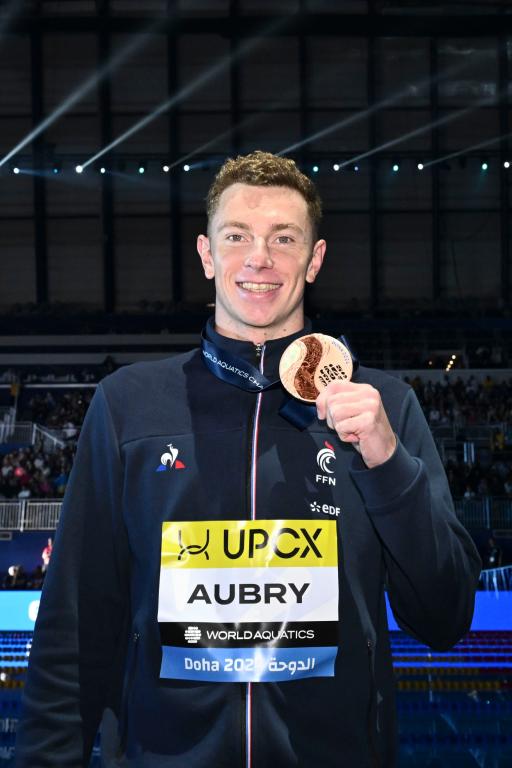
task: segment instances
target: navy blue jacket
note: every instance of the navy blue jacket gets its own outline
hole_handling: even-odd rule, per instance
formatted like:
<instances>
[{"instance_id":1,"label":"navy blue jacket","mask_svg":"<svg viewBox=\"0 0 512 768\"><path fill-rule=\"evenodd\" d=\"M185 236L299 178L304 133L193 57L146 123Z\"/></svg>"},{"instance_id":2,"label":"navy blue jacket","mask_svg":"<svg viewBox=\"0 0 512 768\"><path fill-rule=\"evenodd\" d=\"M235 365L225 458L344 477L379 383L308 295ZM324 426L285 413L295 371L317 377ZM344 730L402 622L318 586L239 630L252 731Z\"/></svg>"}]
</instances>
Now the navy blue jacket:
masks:
<instances>
[{"instance_id":1,"label":"navy blue jacket","mask_svg":"<svg viewBox=\"0 0 512 768\"><path fill-rule=\"evenodd\" d=\"M394 454L384 465L368 470L357 453L317 419L301 432L277 414L285 394L280 387L255 395L218 380L206 368L200 350L162 360L129 365L102 379L86 415L68 487L37 621L17 745L17 768L75 768L87 766L95 735L104 715L104 765L179 768L393 768L396 757L394 683L384 597L385 586L398 624L412 636L438 650L450 648L469 630L481 561L470 538L455 516L444 470L414 392L400 379L360 366L353 379L377 387L399 443ZM171 520L236 520L252 516L260 519L325 517L338 509L340 622L335 676L278 683L208 683L160 679L161 650L157 616L162 521ZM327 438L336 452L336 486L318 480L317 453ZM276 376L280 354L295 335L265 344L263 367L267 376ZM253 344L222 338L209 328L208 337L231 352L259 364ZM154 472L168 443L178 448L181 470Z\"/></svg>"}]
</instances>

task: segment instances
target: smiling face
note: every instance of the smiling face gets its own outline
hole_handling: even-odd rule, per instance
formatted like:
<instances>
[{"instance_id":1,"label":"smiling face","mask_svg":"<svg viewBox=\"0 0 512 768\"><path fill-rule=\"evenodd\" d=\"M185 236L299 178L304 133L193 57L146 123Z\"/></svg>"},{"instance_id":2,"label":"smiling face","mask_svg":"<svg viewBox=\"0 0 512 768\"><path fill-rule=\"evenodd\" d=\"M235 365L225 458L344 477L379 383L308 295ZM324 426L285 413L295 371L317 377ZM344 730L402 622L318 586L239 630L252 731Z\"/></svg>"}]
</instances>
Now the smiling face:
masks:
<instances>
[{"instance_id":1,"label":"smiling face","mask_svg":"<svg viewBox=\"0 0 512 768\"><path fill-rule=\"evenodd\" d=\"M260 343L294 333L303 327L303 295L306 282L314 282L322 263L326 245L324 240L312 242L312 229L306 202L300 193L291 188L274 186L257 186L235 183L223 192L209 228L209 236L199 235L197 245L206 277L215 280L216 298L215 321L217 330L226 336Z\"/></svg>"}]
</instances>

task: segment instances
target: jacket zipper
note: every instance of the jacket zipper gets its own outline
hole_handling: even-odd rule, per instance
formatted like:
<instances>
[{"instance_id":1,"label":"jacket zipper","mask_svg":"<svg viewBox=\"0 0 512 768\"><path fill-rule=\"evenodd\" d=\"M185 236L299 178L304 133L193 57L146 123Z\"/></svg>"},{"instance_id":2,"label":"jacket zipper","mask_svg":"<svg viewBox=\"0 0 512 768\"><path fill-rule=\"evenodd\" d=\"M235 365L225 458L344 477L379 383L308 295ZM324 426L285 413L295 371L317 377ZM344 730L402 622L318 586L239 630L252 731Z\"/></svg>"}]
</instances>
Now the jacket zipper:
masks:
<instances>
[{"instance_id":1,"label":"jacket zipper","mask_svg":"<svg viewBox=\"0 0 512 768\"><path fill-rule=\"evenodd\" d=\"M373 714L375 698L375 684L373 666L373 645L371 640L367 638L368 665L370 680L370 692L367 716L367 729L369 749L372 768L379 768L380 762L375 742L373 723Z\"/></svg>"},{"instance_id":2,"label":"jacket zipper","mask_svg":"<svg viewBox=\"0 0 512 768\"><path fill-rule=\"evenodd\" d=\"M252 490L251 485L253 465L253 441L255 425L255 419L257 408L257 400L256 405L252 408L250 417L248 434L250 439L247 455L246 478L246 508L249 514L250 519L252 516ZM255 347L255 352L256 362L261 372L261 359L264 345L256 344Z\"/></svg>"},{"instance_id":3,"label":"jacket zipper","mask_svg":"<svg viewBox=\"0 0 512 768\"><path fill-rule=\"evenodd\" d=\"M251 750L248 741L250 737L250 724L252 704L252 698L251 683L246 683L241 685L242 724L241 728L242 734L242 760L241 765L247 768L252 768L252 763ZM252 519L253 506L254 502L253 495L252 479L253 475L253 465L255 460L254 451L254 445L255 431L257 427L256 416L261 395L257 395L256 403L251 411L248 434L250 439L247 455L246 478L246 508L248 512L249 519ZM264 345L255 344L255 355L257 363L261 373L263 373L263 359Z\"/></svg>"}]
</instances>

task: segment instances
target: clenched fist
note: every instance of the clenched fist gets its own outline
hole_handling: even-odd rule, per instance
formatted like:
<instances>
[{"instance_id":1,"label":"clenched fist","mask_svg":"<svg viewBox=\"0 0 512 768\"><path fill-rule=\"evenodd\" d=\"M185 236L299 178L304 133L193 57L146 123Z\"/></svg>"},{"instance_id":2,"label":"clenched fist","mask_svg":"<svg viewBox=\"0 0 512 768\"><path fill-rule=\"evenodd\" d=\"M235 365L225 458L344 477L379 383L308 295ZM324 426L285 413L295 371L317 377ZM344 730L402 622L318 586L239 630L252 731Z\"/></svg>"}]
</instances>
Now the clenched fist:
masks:
<instances>
[{"instance_id":1,"label":"clenched fist","mask_svg":"<svg viewBox=\"0 0 512 768\"><path fill-rule=\"evenodd\" d=\"M317 413L320 420L326 419L328 426L336 432L341 440L352 444L359 451L364 462L369 469L388 461L396 449L396 437L391 427L378 390L368 384L343 381L333 381L322 391L316 400Z\"/></svg>"}]
</instances>

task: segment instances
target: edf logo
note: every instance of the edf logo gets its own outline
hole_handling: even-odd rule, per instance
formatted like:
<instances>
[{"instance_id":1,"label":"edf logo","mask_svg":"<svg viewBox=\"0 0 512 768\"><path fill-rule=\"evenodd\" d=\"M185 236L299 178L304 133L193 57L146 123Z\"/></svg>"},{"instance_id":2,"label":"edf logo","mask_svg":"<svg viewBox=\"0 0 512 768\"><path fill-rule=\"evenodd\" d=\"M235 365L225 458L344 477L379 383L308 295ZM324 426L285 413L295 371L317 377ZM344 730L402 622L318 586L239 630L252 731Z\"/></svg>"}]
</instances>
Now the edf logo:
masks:
<instances>
[{"instance_id":1,"label":"edf logo","mask_svg":"<svg viewBox=\"0 0 512 768\"><path fill-rule=\"evenodd\" d=\"M337 506L325 503L321 505L316 500L310 503L310 508L312 512L317 513L321 512L325 514L337 517L340 516L341 508Z\"/></svg>"}]
</instances>

